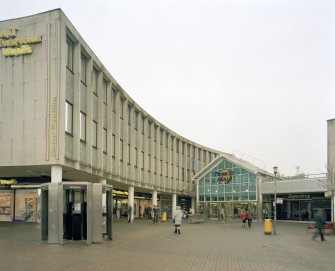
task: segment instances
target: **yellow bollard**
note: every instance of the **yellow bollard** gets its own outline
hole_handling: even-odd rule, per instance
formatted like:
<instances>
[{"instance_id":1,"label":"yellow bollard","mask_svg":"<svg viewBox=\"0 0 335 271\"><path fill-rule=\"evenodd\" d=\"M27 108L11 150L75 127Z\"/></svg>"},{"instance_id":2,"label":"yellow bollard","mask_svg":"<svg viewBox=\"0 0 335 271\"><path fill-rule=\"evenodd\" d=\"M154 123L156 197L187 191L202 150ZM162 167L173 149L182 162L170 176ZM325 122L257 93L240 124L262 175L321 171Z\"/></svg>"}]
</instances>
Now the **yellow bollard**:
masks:
<instances>
[{"instance_id":1,"label":"yellow bollard","mask_svg":"<svg viewBox=\"0 0 335 271\"><path fill-rule=\"evenodd\" d=\"M264 228L264 233L266 234L270 234L271 236L272 232L272 223L271 219L265 219L264 222L264 226L263 224Z\"/></svg>"}]
</instances>

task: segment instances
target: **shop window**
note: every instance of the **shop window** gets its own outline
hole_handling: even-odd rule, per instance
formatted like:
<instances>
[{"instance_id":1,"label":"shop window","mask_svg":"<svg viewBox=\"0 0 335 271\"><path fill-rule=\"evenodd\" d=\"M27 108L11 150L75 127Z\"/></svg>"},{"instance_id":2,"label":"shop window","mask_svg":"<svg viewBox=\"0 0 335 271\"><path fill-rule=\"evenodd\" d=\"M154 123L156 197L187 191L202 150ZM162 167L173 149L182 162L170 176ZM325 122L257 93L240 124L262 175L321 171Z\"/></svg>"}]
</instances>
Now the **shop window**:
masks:
<instances>
[{"instance_id":1,"label":"shop window","mask_svg":"<svg viewBox=\"0 0 335 271\"><path fill-rule=\"evenodd\" d=\"M217 201L218 200L218 196L216 194L212 194L211 199L211 201Z\"/></svg>"},{"instance_id":2,"label":"shop window","mask_svg":"<svg viewBox=\"0 0 335 271\"><path fill-rule=\"evenodd\" d=\"M240 200L240 193L233 193L233 200Z\"/></svg>"},{"instance_id":3,"label":"shop window","mask_svg":"<svg viewBox=\"0 0 335 271\"><path fill-rule=\"evenodd\" d=\"M232 199L232 193L225 193L225 196L227 201L231 201Z\"/></svg>"},{"instance_id":4,"label":"shop window","mask_svg":"<svg viewBox=\"0 0 335 271\"><path fill-rule=\"evenodd\" d=\"M249 192L249 200L256 200L256 192Z\"/></svg>"},{"instance_id":5,"label":"shop window","mask_svg":"<svg viewBox=\"0 0 335 271\"><path fill-rule=\"evenodd\" d=\"M14 195L13 190L6 191L4 190L0 191L0 221L12 221L13 217L14 208L13 207L13 201Z\"/></svg>"},{"instance_id":6,"label":"shop window","mask_svg":"<svg viewBox=\"0 0 335 271\"><path fill-rule=\"evenodd\" d=\"M29 222L37 222L37 190L18 190L16 191L15 200L15 220Z\"/></svg>"},{"instance_id":7,"label":"shop window","mask_svg":"<svg viewBox=\"0 0 335 271\"><path fill-rule=\"evenodd\" d=\"M241 200L248 200L248 192L241 192Z\"/></svg>"},{"instance_id":8,"label":"shop window","mask_svg":"<svg viewBox=\"0 0 335 271\"><path fill-rule=\"evenodd\" d=\"M218 200L221 201L225 201L225 199L224 195L218 195Z\"/></svg>"}]
</instances>

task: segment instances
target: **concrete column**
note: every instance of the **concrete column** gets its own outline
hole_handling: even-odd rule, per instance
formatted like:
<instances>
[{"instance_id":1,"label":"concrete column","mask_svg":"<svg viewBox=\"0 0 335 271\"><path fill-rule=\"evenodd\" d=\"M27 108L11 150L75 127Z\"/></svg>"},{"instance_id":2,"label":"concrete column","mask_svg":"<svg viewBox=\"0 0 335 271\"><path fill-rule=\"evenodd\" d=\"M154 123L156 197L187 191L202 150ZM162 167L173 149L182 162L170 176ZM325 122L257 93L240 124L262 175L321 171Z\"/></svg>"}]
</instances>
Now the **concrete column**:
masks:
<instances>
[{"instance_id":1,"label":"concrete column","mask_svg":"<svg viewBox=\"0 0 335 271\"><path fill-rule=\"evenodd\" d=\"M158 206L157 205L157 191L153 191L152 194L152 205Z\"/></svg>"},{"instance_id":2,"label":"concrete column","mask_svg":"<svg viewBox=\"0 0 335 271\"><path fill-rule=\"evenodd\" d=\"M332 196L331 199L331 221L334 222L334 217L335 203L335 197Z\"/></svg>"},{"instance_id":3,"label":"concrete column","mask_svg":"<svg viewBox=\"0 0 335 271\"><path fill-rule=\"evenodd\" d=\"M128 212L128 223L133 222L134 218L134 186L129 186L128 189L128 211L131 210L131 211L130 215Z\"/></svg>"},{"instance_id":4,"label":"concrete column","mask_svg":"<svg viewBox=\"0 0 335 271\"><path fill-rule=\"evenodd\" d=\"M51 182L53 183L62 182L62 167L57 165L53 166L51 166Z\"/></svg>"},{"instance_id":5,"label":"concrete column","mask_svg":"<svg viewBox=\"0 0 335 271\"><path fill-rule=\"evenodd\" d=\"M106 211L106 192L102 192L102 209L105 214ZM103 184L103 185L107 183L106 180L107 179L101 179L100 178L99 183Z\"/></svg>"},{"instance_id":6,"label":"concrete column","mask_svg":"<svg viewBox=\"0 0 335 271\"><path fill-rule=\"evenodd\" d=\"M191 207L194 211L196 207L196 199L197 198L193 197L191 199Z\"/></svg>"},{"instance_id":7,"label":"concrete column","mask_svg":"<svg viewBox=\"0 0 335 271\"><path fill-rule=\"evenodd\" d=\"M256 182L257 180L257 196L258 200L257 205L257 210L255 210L257 213L257 221L262 221L263 211L263 200L261 187L263 179L261 177L257 177Z\"/></svg>"},{"instance_id":8,"label":"concrete column","mask_svg":"<svg viewBox=\"0 0 335 271\"><path fill-rule=\"evenodd\" d=\"M172 193L172 217L174 217L175 209L176 211L177 201L177 196L175 192L173 195Z\"/></svg>"}]
</instances>

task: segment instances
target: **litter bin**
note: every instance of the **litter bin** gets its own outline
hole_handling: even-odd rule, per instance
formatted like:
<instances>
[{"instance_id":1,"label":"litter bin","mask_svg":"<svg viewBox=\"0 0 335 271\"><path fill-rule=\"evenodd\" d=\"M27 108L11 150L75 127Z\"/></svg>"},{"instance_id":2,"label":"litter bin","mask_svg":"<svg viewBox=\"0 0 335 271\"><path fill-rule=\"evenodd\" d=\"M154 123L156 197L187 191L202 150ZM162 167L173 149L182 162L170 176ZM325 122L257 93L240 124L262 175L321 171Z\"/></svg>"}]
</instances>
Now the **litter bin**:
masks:
<instances>
[{"instance_id":1,"label":"litter bin","mask_svg":"<svg viewBox=\"0 0 335 271\"><path fill-rule=\"evenodd\" d=\"M272 230L272 223L271 219L265 219L264 222L264 226L263 224L264 228L264 233L266 234L270 234L271 236Z\"/></svg>"},{"instance_id":2,"label":"litter bin","mask_svg":"<svg viewBox=\"0 0 335 271\"><path fill-rule=\"evenodd\" d=\"M166 222L167 218L167 213L166 212L162 212L161 216L162 214L162 222Z\"/></svg>"}]
</instances>

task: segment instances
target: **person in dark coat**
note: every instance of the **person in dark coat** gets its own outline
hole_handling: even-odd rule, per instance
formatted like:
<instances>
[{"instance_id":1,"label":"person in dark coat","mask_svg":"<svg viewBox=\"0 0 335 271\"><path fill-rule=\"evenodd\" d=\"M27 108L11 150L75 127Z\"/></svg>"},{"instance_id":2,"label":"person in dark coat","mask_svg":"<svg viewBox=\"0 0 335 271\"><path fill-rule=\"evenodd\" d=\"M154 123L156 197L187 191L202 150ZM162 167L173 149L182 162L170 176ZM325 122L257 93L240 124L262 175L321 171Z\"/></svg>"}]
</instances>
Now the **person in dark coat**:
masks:
<instances>
[{"instance_id":1,"label":"person in dark coat","mask_svg":"<svg viewBox=\"0 0 335 271\"><path fill-rule=\"evenodd\" d=\"M252 223L253 213L251 209L248 209L247 214L248 227L251 228Z\"/></svg>"},{"instance_id":2,"label":"person in dark coat","mask_svg":"<svg viewBox=\"0 0 335 271\"><path fill-rule=\"evenodd\" d=\"M315 217L315 228L317 229L314 234L312 238L314 241L319 233L320 236L321 238L321 241L326 241L326 239L324 237L323 229L326 219L325 213L323 209L318 209L316 214Z\"/></svg>"},{"instance_id":3,"label":"person in dark coat","mask_svg":"<svg viewBox=\"0 0 335 271\"><path fill-rule=\"evenodd\" d=\"M246 214L245 210L242 210L241 215L240 215L242 223L242 227L245 227L246 219Z\"/></svg>"}]
</instances>

